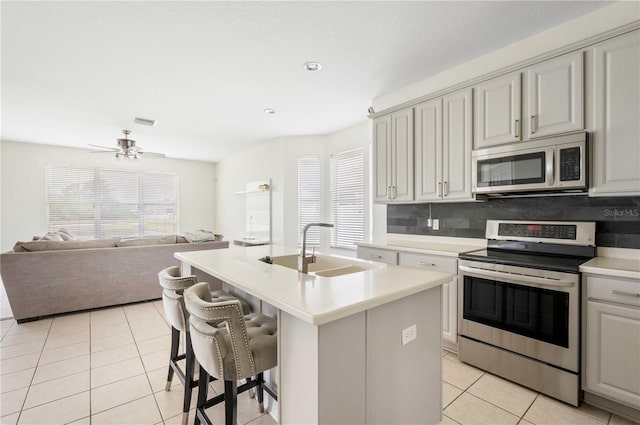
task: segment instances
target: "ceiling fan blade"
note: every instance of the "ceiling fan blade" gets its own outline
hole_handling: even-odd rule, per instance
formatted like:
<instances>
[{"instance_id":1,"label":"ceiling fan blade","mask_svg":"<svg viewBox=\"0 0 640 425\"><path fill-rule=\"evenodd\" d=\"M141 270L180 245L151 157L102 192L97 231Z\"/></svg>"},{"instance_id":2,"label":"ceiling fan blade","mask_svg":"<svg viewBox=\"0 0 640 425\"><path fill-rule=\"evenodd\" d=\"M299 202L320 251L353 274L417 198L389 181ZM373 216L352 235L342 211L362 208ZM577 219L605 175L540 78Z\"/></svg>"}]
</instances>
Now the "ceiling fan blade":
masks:
<instances>
[{"instance_id":1,"label":"ceiling fan blade","mask_svg":"<svg viewBox=\"0 0 640 425\"><path fill-rule=\"evenodd\" d=\"M108 147L97 145L91 144L87 144L90 146L95 147L109 151L115 152L121 150L118 148ZM106 151L91 151L94 153L104 152Z\"/></svg>"},{"instance_id":2,"label":"ceiling fan blade","mask_svg":"<svg viewBox=\"0 0 640 425\"><path fill-rule=\"evenodd\" d=\"M144 156L152 157L165 158L166 156L165 154L161 153L152 152L144 151L139 151L138 154Z\"/></svg>"}]
</instances>

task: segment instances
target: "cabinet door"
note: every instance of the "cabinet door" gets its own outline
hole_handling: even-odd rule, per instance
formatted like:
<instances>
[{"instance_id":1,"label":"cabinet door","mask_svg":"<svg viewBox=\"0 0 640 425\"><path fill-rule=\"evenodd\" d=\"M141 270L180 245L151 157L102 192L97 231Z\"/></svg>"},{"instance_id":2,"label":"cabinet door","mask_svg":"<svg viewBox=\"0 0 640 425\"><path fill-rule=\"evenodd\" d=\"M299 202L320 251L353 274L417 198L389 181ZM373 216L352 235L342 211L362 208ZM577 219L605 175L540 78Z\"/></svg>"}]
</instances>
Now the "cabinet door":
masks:
<instances>
[{"instance_id":1,"label":"cabinet door","mask_svg":"<svg viewBox=\"0 0 640 425\"><path fill-rule=\"evenodd\" d=\"M584 129L584 115L583 76L584 72L583 57L583 52L578 52L555 59L546 61L530 68L526 72L527 89L526 96L526 108L524 119L525 138L528 139Z\"/></svg>"},{"instance_id":2,"label":"cabinet door","mask_svg":"<svg viewBox=\"0 0 640 425\"><path fill-rule=\"evenodd\" d=\"M374 200L380 202L387 202L390 196L391 174L391 115L376 118L373 122L373 155L375 190Z\"/></svg>"},{"instance_id":3,"label":"cabinet door","mask_svg":"<svg viewBox=\"0 0 640 425\"><path fill-rule=\"evenodd\" d=\"M442 285L442 297L443 301L442 306L443 347L444 346L457 352L457 278L453 278L451 282L446 283Z\"/></svg>"},{"instance_id":4,"label":"cabinet door","mask_svg":"<svg viewBox=\"0 0 640 425\"><path fill-rule=\"evenodd\" d=\"M591 196L619 195L624 196L640 195L640 116L640 32L636 31L597 45L593 48L593 77L594 131L591 138L593 145L593 170Z\"/></svg>"},{"instance_id":5,"label":"cabinet door","mask_svg":"<svg viewBox=\"0 0 640 425\"><path fill-rule=\"evenodd\" d=\"M439 98L417 105L415 111L415 125L416 131L415 136L415 199L423 201L437 200L441 198L442 192L442 99Z\"/></svg>"},{"instance_id":6,"label":"cabinet door","mask_svg":"<svg viewBox=\"0 0 640 425\"><path fill-rule=\"evenodd\" d=\"M521 141L521 73L517 72L493 79L479 85L475 89L475 99L476 127L474 143L474 148L478 149Z\"/></svg>"},{"instance_id":7,"label":"cabinet door","mask_svg":"<svg viewBox=\"0 0 640 425\"><path fill-rule=\"evenodd\" d=\"M636 307L627 307L588 300L587 305L586 379L584 389L612 400L637 408L640 404L640 335L640 310Z\"/></svg>"},{"instance_id":8,"label":"cabinet door","mask_svg":"<svg viewBox=\"0 0 640 425\"><path fill-rule=\"evenodd\" d=\"M414 198L414 137L413 108L409 108L392 114L391 164L391 196L393 201L412 201Z\"/></svg>"},{"instance_id":9,"label":"cabinet door","mask_svg":"<svg viewBox=\"0 0 640 425\"><path fill-rule=\"evenodd\" d=\"M442 161L443 167L442 188L443 199L450 200L472 199L471 184L471 152L472 148L471 129L472 121L471 117L472 109L471 105L472 97L472 89L466 89L443 97L443 136Z\"/></svg>"}]
</instances>

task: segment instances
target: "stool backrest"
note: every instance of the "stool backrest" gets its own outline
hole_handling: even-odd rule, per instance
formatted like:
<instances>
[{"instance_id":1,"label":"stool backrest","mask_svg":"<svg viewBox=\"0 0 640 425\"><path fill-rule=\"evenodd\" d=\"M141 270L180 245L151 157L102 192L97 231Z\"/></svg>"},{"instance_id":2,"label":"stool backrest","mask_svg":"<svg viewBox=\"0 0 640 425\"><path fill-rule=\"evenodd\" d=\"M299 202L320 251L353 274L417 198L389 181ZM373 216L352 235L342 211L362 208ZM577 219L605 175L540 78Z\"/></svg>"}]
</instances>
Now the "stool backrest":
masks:
<instances>
[{"instance_id":1,"label":"stool backrest","mask_svg":"<svg viewBox=\"0 0 640 425\"><path fill-rule=\"evenodd\" d=\"M209 374L219 379L230 380L235 380L247 378L256 374L256 369L243 314L243 309L240 300L234 300L219 302L211 302L211 297L207 283L199 283L184 291L185 304L189 315L190 332L193 350L198 361Z\"/></svg>"},{"instance_id":2,"label":"stool backrest","mask_svg":"<svg viewBox=\"0 0 640 425\"><path fill-rule=\"evenodd\" d=\"M195 276L181 276L179 266L173 266L163 270L158 273L159 282L163 289L162 298L165 315L169 323L176 329L182 332L188 331L188 313L186 310L183 297L184 290L196 284L197 280Z\"/></svg>"}]
</instances>

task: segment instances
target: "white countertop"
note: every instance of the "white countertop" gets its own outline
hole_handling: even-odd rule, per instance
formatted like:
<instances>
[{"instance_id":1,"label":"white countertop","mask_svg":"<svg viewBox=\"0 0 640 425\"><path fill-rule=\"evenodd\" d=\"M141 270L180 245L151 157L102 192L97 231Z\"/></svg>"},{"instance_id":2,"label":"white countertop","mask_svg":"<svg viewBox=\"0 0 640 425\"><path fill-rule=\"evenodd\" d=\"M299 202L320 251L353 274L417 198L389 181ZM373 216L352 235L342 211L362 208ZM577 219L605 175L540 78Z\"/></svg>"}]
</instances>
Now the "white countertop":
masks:
<instances>
[{"instance_id":1,"label":"white countertop","mask_svg":"<svg viewBox=\"0 0 640 425\"><path fill-rule=\"evenodd\" d=\"M635 279L640 279L640 258L635 259L630 258L600 257L596 257L580 266L580 272L587 273Z\"/></svg>"},{"instance_id":2,"label":"white countertop","mask_svg":"<svg viewBox=\"0 0 640 425\"><path fill-rule=\"evenodd\" d=\"M327 277L303 274L295 270L258 261L264 255L274 256L278 255L295 254L296 249L288 249L272 245L267 247L241 247L235 246L225 249L185 252L176 253L174 257L252 295L304 321L314 325L322 325L441 285L451 280L452 275L445 273L390 265L352 258L348 258L353 264L364 263L373 266L373 269L336 277Z\"/></svg>"},{"instance_id":3,"label":"white countertop","mask_svg":"<svg viewBox=\"0 0 640 425\"><path fill-rule=\"evenodd\" d=\"M406 235L388 234L386 242L379 243L370 243L360 242L356 244L360 246L380 249L397 250L408 252L456 257L460 254L466 252L482 249L486 248L486 240L482 239L471 239L432 237L410 235ZM462 240L462 243L458 243L457 240Z\"/></svg>"}]
</instances>

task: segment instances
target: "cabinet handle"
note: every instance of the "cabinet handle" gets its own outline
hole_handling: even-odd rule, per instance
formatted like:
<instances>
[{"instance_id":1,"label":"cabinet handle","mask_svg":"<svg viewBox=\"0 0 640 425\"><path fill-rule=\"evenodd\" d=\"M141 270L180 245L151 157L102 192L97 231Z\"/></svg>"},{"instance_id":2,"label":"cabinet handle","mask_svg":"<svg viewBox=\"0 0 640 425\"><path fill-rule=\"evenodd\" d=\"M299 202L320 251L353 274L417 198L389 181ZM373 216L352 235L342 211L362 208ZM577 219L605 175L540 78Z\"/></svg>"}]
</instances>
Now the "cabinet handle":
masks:
<instances>
[{"instance_id":1,"label":"cabinet handle","mask_svg":"<svg viewBox=\"0 0 640 425\"><path fill-rule=\"evenodd\" d=\"M448 190L448 182L445 181L443 184L443 190L444 188L443 195L446 196L447 196L449 191Z\"/></svg>"},{"instance_id":2,"label":"cabinet handle","mask_svg":"<svg viewBox=\"0 0 640 425\"><path fill-rule=\"evenodd\" d=\"M442 184L440 181L437 186L437 197L440 197L442 192Z\"/></svg>"},{"instance_id":3,"label":"cabinet handle","mask_svg":"<svg viewBox=\"0 0 640 425\"><path fill-rule=\"evenodd\" d=\"M530 119L531 123L530 121L531 127L531 134L534 134L535 132L534 121L535 115L531 115L531 121Z\"/></svg>"},{"instance_id":4,"label":"cabinet handle","mask_svg":"<svg viewBox=\"0 0 640 425\"><path fill-rule=\"evenodd\" d=\"M425 261L419 260L421 261L417 261L417 265L423 266L427 266L434 267L436 266L436 264L427 262Z\"/></svg>"},{"instance_id":5,"label":"cabinet handle","mask_svg":"<svg viewBox=\"0 0 640 425\"><path fill-rule=\"evenodd\" d=\"M623 291L615 290L616 289L612 290L612 294L617 295L629 296L634 297L640 297L640 293L636 293Z\"/></svg>"},{"instance_id":6,"label":"cabinet handle","mask_svg":"<svg viewBox=\"0 0 640 425\"><path fill-rule=\"evenodd\" d=\"M390 188L392 187L388 186L386 192L386 196L389 201L391 199Z\"/></svg>"},{"instance_id":7,"label":"cabinet handle","mask_svg":"<svg viewBox=\"0 0 640 425\"><path fill-rule=\"evenodd\" d=\"M372 258L380 259L383 257L380 255L369 254L369 257Z\"/></svg>"},{"instance_id":8,"label":"cabinet handle","mask_svg":"<svg viewBox=\"0 0 640 425\"><path fill-rule=\"evenodd\" d=\"M397 188L396 186L392 186L392 195L393 199L396 199L397 197Z\"/></svg>"},{"instance_id":9,"label":"cabinet handle","mask_svg":"<svg viewBox=\"0 0 640 425\"><path fill-rule=\"evenodd\" d=\"M515 137L517 138L521 137L518 135L520 134L519 129L519 124L520 120L516 118L514 126L515 133Z\"/></svg>"}]
</instances>

